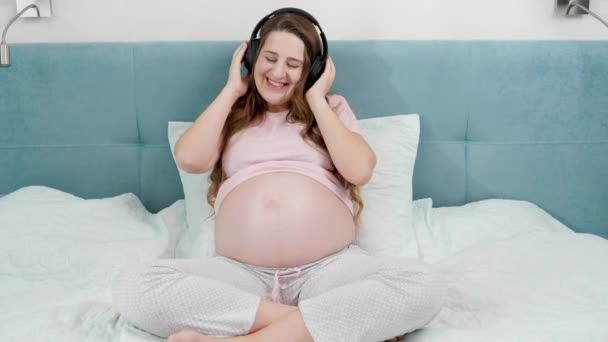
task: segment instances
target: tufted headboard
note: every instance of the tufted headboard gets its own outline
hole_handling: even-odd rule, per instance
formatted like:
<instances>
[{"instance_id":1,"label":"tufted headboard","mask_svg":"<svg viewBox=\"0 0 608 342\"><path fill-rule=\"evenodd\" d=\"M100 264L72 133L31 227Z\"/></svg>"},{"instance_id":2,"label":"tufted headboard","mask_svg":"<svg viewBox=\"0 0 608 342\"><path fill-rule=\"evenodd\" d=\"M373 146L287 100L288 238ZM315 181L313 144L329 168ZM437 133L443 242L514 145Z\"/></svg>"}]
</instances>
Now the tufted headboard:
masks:
<instances>
[{"instance_id":1,"label":"tufted headboard","mask_svg":"<svg viewBox=\"0 0 608 342\"><path fill-rule=\"evenodd\" d=\"M359 118L415 113L421 116L421 139L414 177L414 198L432 197L436 206L452 206L489 198L521 199L535 203L575 230L608 236L608 41L333 41L329 50L336 64L337 76L332 90L346 97ZM137 194L151 211L156 211L183 197L180 181L170 153L167 138L167 121L191 121L210 103L226 81L228 63L238 42L159 42L141 43L19 44L11 46L11 67L0 69L0 195L28 185L46 185L87 198L107 197L127 192Z\"/></svg>"}]
</instances>

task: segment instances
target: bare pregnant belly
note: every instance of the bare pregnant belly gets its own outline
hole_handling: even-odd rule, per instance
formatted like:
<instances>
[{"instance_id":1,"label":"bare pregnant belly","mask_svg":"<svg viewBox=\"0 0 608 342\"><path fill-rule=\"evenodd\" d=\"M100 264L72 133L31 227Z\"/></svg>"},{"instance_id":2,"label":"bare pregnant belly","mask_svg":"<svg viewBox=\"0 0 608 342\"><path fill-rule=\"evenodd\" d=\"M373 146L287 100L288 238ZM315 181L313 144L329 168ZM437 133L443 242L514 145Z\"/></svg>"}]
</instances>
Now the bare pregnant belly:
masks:
<instances>
[{"instance_id":1,"label":"bare pregnant belly","mask_svg":"<svg viewBox=\"0 0 608 342\"><path fill-rule=\"evenodd\" d=\"M355 228L351 212L337 196L323 185L306 176L294 173L277 172L257 176L242 183L229 193L222 203L216 219L215 230L216 253L249 264L267 267L291 267L303 265L321 259L346 247L355 239Z\"/></svg>"}]
</instances>

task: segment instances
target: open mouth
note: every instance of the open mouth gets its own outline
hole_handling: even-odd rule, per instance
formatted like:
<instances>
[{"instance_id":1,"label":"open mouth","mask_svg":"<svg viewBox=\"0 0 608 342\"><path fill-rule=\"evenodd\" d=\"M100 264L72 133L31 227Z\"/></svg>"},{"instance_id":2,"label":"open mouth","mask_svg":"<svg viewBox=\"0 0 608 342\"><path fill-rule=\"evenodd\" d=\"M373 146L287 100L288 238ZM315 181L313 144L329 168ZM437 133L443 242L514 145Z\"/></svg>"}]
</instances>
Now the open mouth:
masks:
<instances>
[{"instance_id":1,"label":"open mouth","mask_svg":"<svg viewBox=\"0 0 608 342\"><path fill-rule=\"evenodd\" d=\"M269 88L273 90L281 90L287 86L288 84L289 83L277 82L272 80L268 78L266 78L266 83Z\"/></svg>"}]
</instances>

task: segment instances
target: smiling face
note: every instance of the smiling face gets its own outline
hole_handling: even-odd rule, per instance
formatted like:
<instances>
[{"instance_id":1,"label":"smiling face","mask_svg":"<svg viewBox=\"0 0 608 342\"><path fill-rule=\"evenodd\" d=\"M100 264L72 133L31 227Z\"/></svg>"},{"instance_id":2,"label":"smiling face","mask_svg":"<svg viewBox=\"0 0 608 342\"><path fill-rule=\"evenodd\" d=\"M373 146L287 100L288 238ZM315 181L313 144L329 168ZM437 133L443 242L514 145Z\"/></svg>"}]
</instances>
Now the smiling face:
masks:
<instances>
[{"instance_id":1,"label":"smiling face","mask_svg":"<svg viewBox=\"0 0 608 342\"><path fill-rule=\"evenodd\" d=\"M273 112L278 112L287 110L297 84L301 78L304 65L305 46L302 40L295 35L291 33L279 31L274 31L269 34L262 47L256 60L254 68L254 77L256 88L261 96L267 103L268 111Z\"/></svg>"}]
</instances>

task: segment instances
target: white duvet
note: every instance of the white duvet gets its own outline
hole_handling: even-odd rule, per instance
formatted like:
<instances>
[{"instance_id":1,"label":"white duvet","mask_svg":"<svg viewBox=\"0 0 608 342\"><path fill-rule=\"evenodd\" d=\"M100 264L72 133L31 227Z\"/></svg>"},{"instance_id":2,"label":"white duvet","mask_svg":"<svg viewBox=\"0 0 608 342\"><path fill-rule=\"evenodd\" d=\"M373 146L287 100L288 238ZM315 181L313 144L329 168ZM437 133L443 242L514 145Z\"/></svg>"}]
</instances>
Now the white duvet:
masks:
<instances>
[{"instance_id":1,"label":"white duvet","mask_svg":"<svg viewBox=\"0 0 608 342\"><path fill-rule=\"evenodd\" d=\"M520 201L488 200L450 208L431 208L429 200L420 200L415 207L414 222L421 257L437 266L449 280L449 290L444 309L428 326L407 336L406 341L608 341L608 241L592 235L574 233L532 204ZM155 258L173 256L176 239L185 227L184 202L179 201L157 214L147 212L137 197L131 194L96 200L84 200L59 191L42 187L29 187L0 198L0 238L3 244L0 252L0 341L154 341L158 339L129 326L112 307L109 286L112 275L125 265Z\"/></svg>"}]
</instances>

